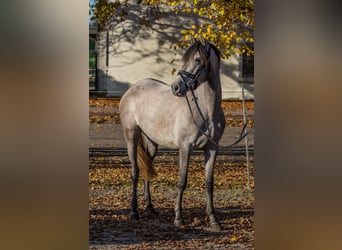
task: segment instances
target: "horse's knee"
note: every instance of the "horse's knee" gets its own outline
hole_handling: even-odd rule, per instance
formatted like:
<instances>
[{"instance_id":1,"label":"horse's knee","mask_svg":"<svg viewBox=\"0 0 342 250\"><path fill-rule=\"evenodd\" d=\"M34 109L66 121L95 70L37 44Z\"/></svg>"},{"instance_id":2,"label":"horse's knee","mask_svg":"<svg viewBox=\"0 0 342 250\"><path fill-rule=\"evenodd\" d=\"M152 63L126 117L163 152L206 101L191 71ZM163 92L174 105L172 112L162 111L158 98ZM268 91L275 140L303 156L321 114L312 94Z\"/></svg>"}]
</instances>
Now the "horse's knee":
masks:
<instances>
[{"instance_id":1,"label":"horse's knee","mask_svg":"<svg viewBox=\"0 0 342 250\"><path fill-rule=\"evenodd\" d=\"M187 178L186 174L184 175L180 174L177 185L178 189L183 191L186 187L187 183Z\"/></svg>"},{"instance_id":2,"label":"horse's knee","mask_svg":"<svg viewBox=\"0 0 342 250\"><path fill-rule=\"evenodd\" d=\"M180 180L177 185L178 190L182 191L183 192L185 190L187 183L186 179L184 182L184 180Z\"/></svg>"},{"instance_id":3,"label":"horse's knee","mask_svg":"<svg viewBox=\"0 0 342 250\"><path fill-rule=\"evenodd\" d=\"M205 183L205 187L207 191L207 192L212 193L213 193L213 182L207 182Z\"/></svg>"},{"instance_id":4,"label":"horse's knee","mask_svg":"<svg viewBox=\"0 0 342 250\"><path fill-rule=\"evenodd\" d=\"M137 165L135 164L131 164L133 165L131 169L131 177L132 181L138 181L139 175L139 169Z\"/></svg>"}]
</instances>

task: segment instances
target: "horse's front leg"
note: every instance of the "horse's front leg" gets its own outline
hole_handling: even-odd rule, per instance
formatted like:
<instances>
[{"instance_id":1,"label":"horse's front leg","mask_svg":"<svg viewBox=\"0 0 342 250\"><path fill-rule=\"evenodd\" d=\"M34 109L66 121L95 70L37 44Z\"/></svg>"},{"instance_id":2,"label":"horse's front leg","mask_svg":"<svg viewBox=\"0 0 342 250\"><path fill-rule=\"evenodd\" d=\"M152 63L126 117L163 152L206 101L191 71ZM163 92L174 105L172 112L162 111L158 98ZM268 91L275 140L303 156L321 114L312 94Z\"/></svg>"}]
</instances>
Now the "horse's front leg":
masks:
<instances>
[{"instance_id":1,"label":"horse's front leg","mask_svg":"<svg viewBox=\"0 0 342 250\"><path fill-rule=\"evenodd\" d=\"M210 225L210 229L214 231L219 231L222 229L221 228L215 217L213 202L213 184L214 180L213 173L213 167L214 167L218 149L218 147L214 145L213 146L209 146L205 151L205 184L207 196L207 201L206 212L209 218Z\"/></svg>"},{"instance_id":2,"label":"horse's front leg","mask_svg":"<svg viewBox=\"0 0 342 250\"><path fill-rule=\"evenodd\" d=\"M178 192L176 201L175 212L175 218L174 225L178 227L184 224L181 213L182 213L182 203L183 193L186 187L187 183L187 175L189 160L190 153L190 149L189 148L185 148L183 149L179 149L179 174L177 188L178 186Z\"/></svg>"}]
</instances>

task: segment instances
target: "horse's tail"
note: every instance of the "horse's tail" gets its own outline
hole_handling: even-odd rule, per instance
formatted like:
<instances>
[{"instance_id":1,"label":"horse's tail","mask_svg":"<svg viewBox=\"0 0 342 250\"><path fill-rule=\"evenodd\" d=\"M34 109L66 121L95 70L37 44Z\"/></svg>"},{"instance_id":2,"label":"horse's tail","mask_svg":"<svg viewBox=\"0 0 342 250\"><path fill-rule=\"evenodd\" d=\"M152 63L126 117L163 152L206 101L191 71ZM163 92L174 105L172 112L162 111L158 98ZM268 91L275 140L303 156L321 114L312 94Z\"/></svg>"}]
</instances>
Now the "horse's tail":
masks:
<instances>
[{"instance_id":1,"label":"horse's tail","mask_svg":"<svg viewBox=\"0 0 342 250\"><path fill-rule=\"evenodd\" d=\"M137 149L137 158L139 170L141 174L145 180L150 180L156 176L157 174L152 164L153 159L152 158L149 154L147 148L147 143L145 147L142 135L139 136L139 137Z\"/></svg>"}]
</instances>

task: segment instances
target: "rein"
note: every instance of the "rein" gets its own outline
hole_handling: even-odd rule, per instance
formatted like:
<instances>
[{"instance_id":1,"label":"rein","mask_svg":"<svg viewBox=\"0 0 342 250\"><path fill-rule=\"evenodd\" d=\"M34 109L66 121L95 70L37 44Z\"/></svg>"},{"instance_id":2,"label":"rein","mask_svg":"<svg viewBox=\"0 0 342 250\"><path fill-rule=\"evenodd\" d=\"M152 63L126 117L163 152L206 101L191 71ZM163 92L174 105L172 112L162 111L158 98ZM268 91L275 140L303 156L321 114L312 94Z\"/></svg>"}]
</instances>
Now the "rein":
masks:
<instances>
[{"instance_id":1,"label":"rein","mask_svg":"<svg viewBox=\"0 0 342 250\"><path fill-rule=\"evenodd\" d=\"M184 70L180 70L178 71L178 75L180 75L183 81L186 85L187 88L193 90L191 89L196 89L198 84L198 79L200 75L201 71L204 67L203 65L200 65L198 70L197 70L196 74L193 74ZM186 79L189 78L190 80Z\"/></svg>"}]
</instances>

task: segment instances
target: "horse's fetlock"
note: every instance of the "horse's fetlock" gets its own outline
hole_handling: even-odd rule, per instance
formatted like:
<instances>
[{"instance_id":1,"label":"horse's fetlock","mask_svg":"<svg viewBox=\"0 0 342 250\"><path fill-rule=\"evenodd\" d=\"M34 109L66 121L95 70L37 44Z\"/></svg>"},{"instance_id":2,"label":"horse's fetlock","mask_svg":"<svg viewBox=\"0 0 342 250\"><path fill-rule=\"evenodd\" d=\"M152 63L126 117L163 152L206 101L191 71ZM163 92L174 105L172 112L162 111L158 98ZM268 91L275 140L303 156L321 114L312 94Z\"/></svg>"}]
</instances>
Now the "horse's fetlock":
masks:
<instances>
[{"instance_id":1,"label":"horse's fetlock","mask_svg":"<svg viewBox=\"0 0 342 250\"><path fill-rule=\"evenodd\" d=\"M130 214L131 220L138 221L139 220L139 216L138 212L131 212Z\"/></svg>"},{"instance_id":2,"label":"horse's fetlock","mask_svg":"<svg viewBox=\"0 0 342 250\"><path fill-rule=\"evenodd\" d=\"M177 188L181 190L185 190L187 183L185 182L180 182L177 184Z\"/></svg>"},{"instance_id":3,"label":"horse's fetlock","mask_svg":"<svg viewBox=\"0 0 342 250\"><path fill-rule=\"evenodd\" d=\"M183 219L177 219L174 221L174 225L177 227L180 227L184 225L184 223Z\"/></svg>"},{"instance_id":4,"label":"horse's fetlock","mask_svg":"<svg viewBox=\"0 0 342 250\"><path fill-rule=\"evenodd\" d=\"M222 230L220 225L218 225L220 224L216 222L212 222L211 224L210 222L210 229L215 232L220 232Z\"/></svg>"}]
</instances>

